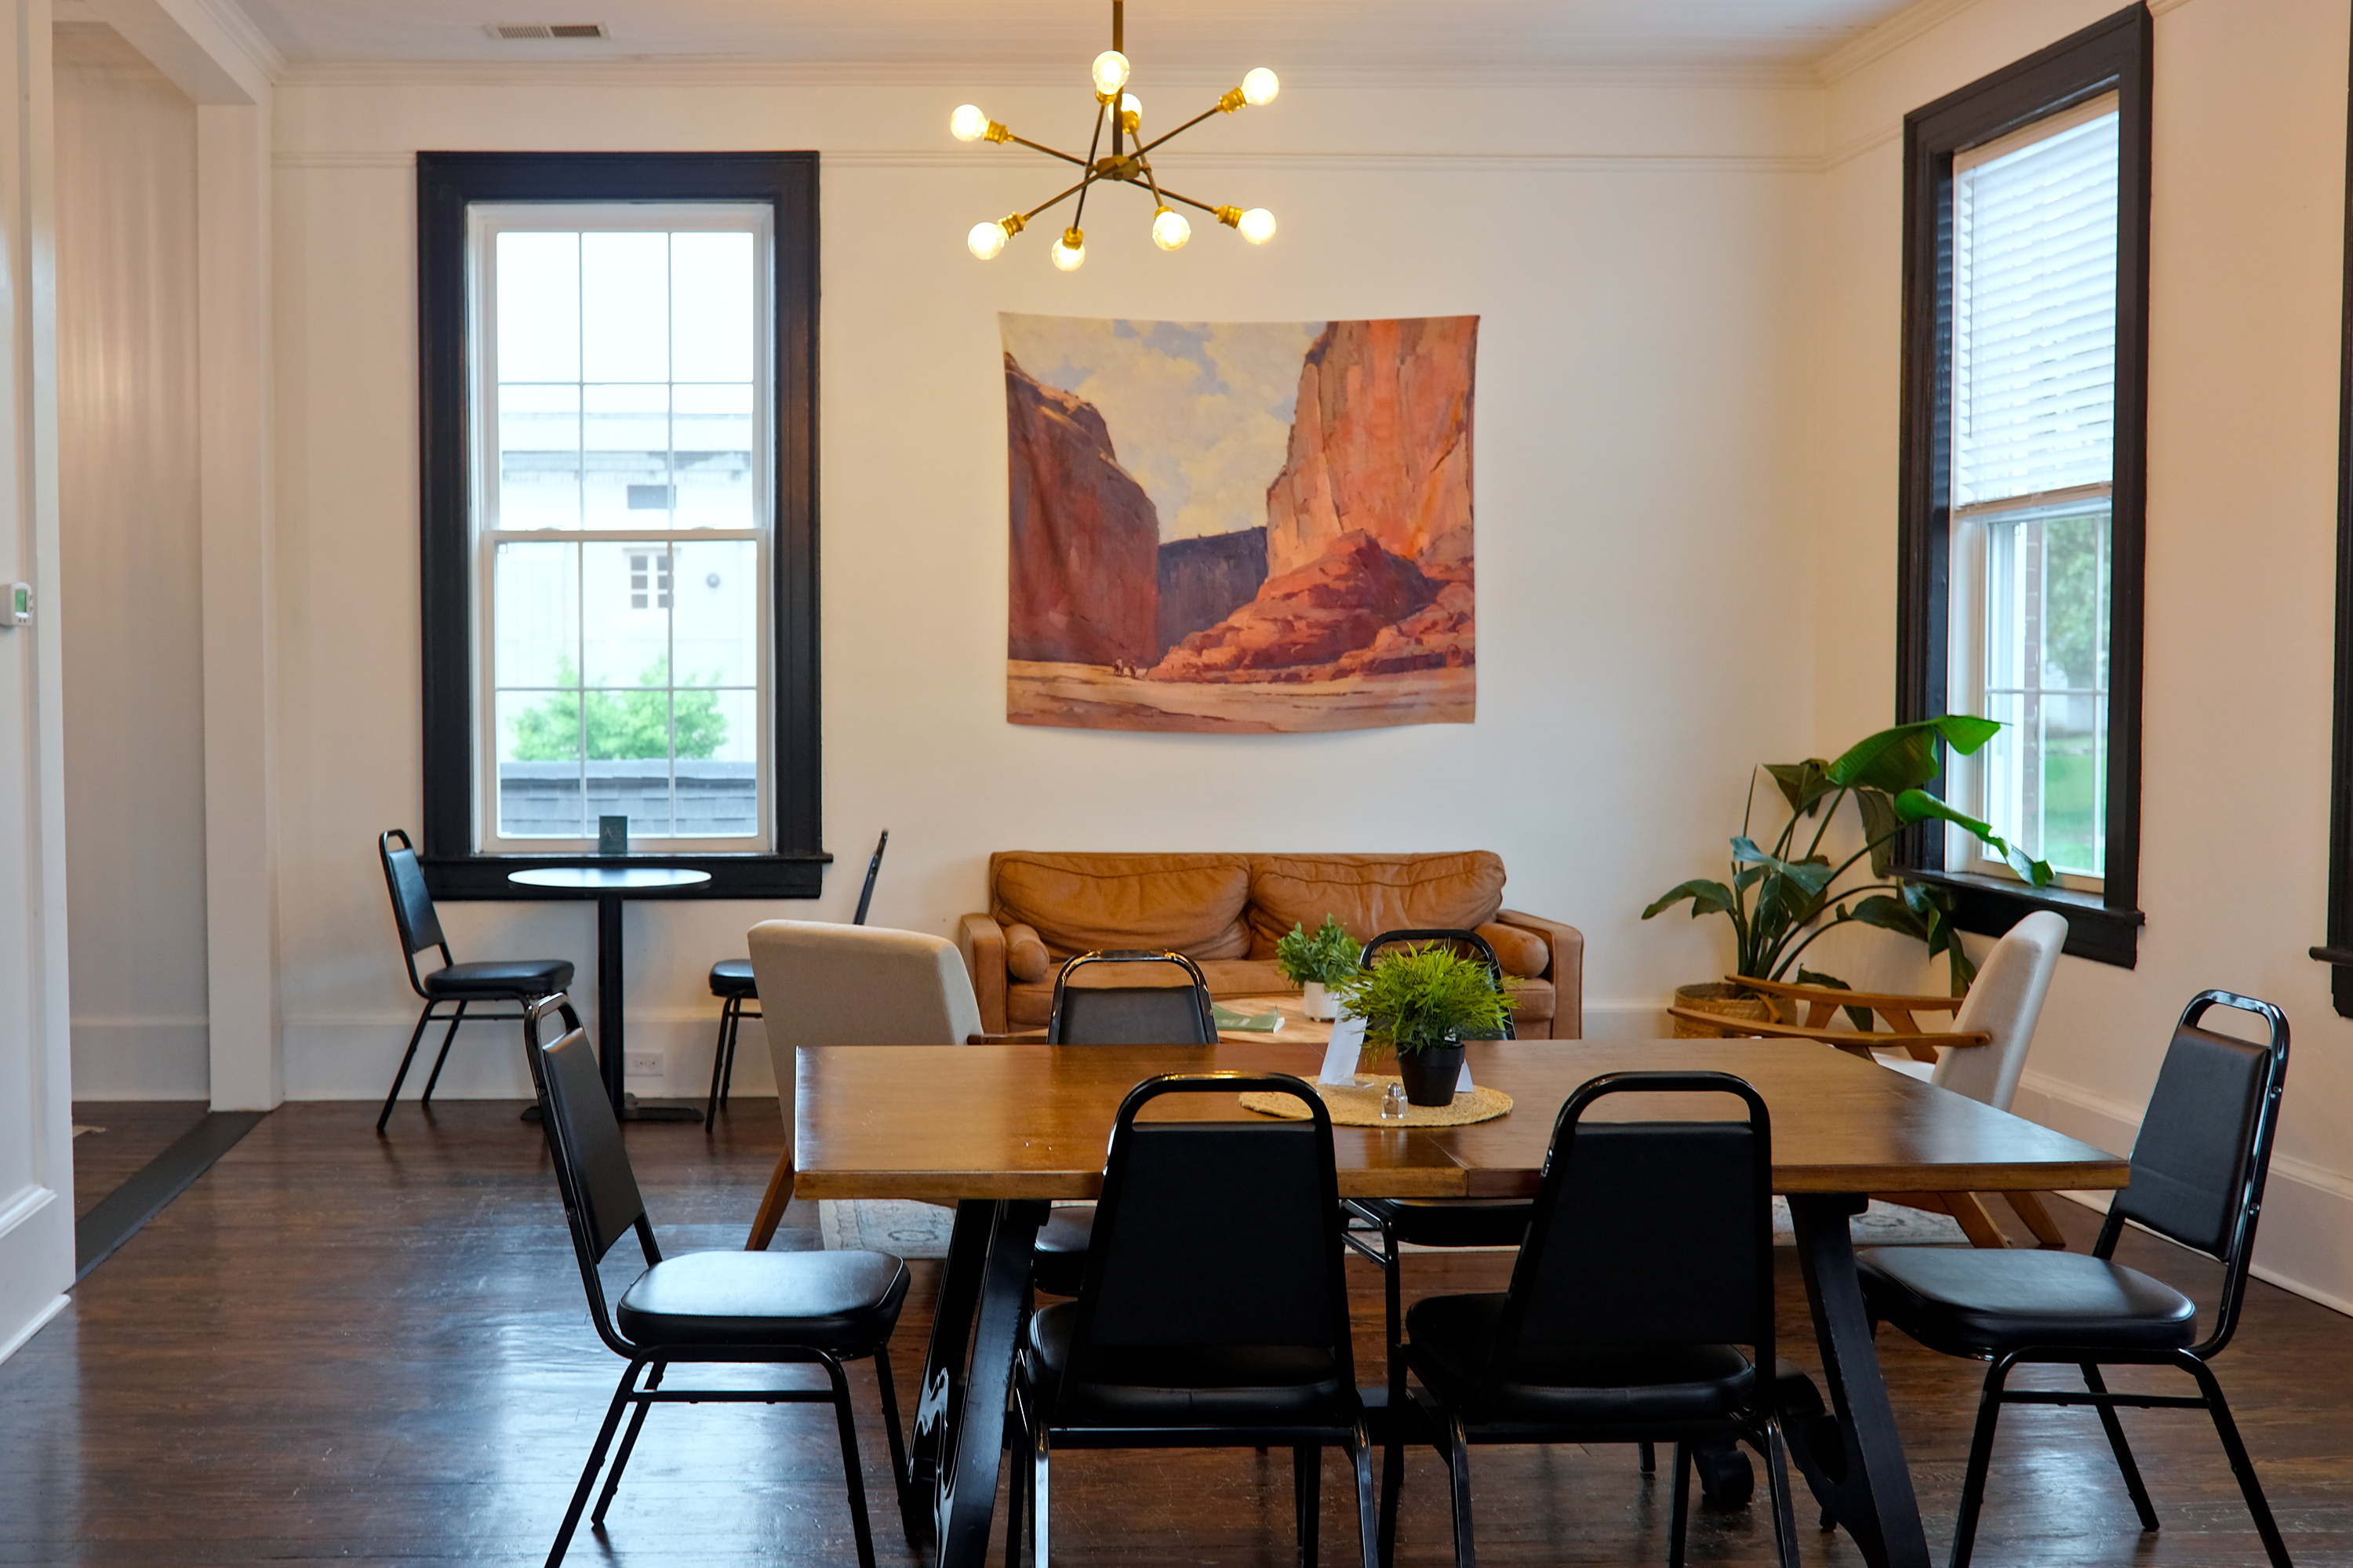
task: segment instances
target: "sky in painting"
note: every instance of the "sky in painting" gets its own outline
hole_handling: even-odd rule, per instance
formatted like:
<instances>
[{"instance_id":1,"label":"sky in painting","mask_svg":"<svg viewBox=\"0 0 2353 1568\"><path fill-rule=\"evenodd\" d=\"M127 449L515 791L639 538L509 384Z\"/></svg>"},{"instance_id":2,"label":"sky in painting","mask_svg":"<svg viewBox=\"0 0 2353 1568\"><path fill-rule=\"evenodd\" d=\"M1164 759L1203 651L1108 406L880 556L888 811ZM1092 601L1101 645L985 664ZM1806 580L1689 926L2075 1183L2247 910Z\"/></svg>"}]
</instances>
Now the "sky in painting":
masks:
<instances>
[{"instance_id":1,"label":"sky in painting","mask_svg":"<svg viewBox=\"0 0 2353 1568\"><path fill-rule=\"evenodd\" d=\"M1103 415L1120 464L1141 483L1155 506L1163 540L1226 533L1265 524L1265 492L1283 466L1303 361L1324 323L1187 323L1000 313L1004 347L1037 380L1088 400Z\"/></svg>"}]
</instances>

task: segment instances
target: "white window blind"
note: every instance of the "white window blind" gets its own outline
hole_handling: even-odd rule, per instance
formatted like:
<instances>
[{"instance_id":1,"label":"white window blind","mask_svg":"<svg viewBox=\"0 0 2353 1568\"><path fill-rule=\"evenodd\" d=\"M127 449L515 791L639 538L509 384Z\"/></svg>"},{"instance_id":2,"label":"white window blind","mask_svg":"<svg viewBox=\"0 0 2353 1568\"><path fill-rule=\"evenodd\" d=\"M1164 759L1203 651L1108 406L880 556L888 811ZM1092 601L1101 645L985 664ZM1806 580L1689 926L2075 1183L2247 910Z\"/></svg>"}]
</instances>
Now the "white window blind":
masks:
<instances>
[{"instance_id":1,"label":"white window blind","mask_svg":"<svg viewBox=\"0 0 2353 1568\"><path fill-rule=\"evenodd\" d=\"M2114 462L2119 122L2112 94L2064 117L2076 123L2041 122L2022 134L1955 157L1951 503L1955 510L2112 482Z\"/></svg>"}]
</instances>

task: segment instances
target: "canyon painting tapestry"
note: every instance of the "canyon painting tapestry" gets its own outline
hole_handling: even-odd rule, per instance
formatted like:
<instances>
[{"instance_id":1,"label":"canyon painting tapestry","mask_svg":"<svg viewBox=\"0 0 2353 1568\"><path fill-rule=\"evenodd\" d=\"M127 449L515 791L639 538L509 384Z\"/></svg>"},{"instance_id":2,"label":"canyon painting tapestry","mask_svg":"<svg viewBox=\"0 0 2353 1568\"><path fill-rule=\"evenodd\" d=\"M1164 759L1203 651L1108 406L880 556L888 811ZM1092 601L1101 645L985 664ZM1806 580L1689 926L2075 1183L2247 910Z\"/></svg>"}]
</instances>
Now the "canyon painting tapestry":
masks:
<instances>
[{"instance_id":1,"label":"canyon painting tapestry","mask_svg":"<svg viewBox=\"0 0 2353 1568\"><path fill-rule=\"evenodd\" d=\"M1316 323L1185 323L1035 316L1001 314L1008 411L1010 535L1008 719L1016 724L1104 729L1234 733L1318 731L1473 720L1476 707L1471 443L1477 316Z\"/></svg>"}]
</instances>

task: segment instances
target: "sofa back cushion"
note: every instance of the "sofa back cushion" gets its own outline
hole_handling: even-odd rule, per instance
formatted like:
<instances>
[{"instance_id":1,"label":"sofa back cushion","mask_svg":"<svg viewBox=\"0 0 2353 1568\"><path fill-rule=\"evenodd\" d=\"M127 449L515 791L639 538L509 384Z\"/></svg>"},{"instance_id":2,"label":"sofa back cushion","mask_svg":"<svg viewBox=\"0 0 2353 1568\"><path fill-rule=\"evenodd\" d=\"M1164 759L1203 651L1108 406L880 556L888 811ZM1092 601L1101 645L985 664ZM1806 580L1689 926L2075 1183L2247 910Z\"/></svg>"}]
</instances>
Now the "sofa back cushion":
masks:
<instances>
[{"instance_id":1,"label":"sofa back cushion","mask_svg":"<svg viewBox=\"0 0 2353 1568\"><path fill-rule=\"evenodd\" d=\"M1100 948L1170 948L1200 961L1247 957L1252 939L1242 916L1250 888L1250 859L1239 854L1132 854L1001 852L991 856L990 876L997 920L1030 926L1056 959Z\"/></svg>"},{"instance_id":2,"label":"sofa back cushion","mask_svg":"<svg viewBox=\"0 0 2353 1568\"><path fill-rule=\"evenodd\" d=\"M1490 851L1399 855L1342 854L1252 857L1250 883L1250 957L1271 957L1276 940L1297 924L1314 930L1329 913L1361 944L1384 931L1403 928L1471 928L1493 920L1500 908L1505 872L1500 857Z\"/></svg>"}]
</instances>

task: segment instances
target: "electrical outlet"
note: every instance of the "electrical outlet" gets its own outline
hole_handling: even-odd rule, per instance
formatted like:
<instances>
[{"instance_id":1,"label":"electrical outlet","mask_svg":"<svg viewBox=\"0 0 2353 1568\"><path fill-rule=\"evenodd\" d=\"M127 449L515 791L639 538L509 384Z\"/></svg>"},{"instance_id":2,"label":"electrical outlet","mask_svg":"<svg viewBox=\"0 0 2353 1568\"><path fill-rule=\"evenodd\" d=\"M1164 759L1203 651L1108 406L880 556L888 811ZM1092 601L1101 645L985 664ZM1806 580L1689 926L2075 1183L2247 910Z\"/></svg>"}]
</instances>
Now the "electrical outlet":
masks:
<instances>
[{"instance_id":1,"label":"electrical outlet","mask_svg":"<svg viewBox=\"0 0 2353 1568\"><path fill-rule=\"evenodd\" d=\"M628 1051L626 1056L625 1068L628 1076L662 1077L666 1073L666 1060L663 1053L651 1051Z\"/></svg>"}]
</instances>

